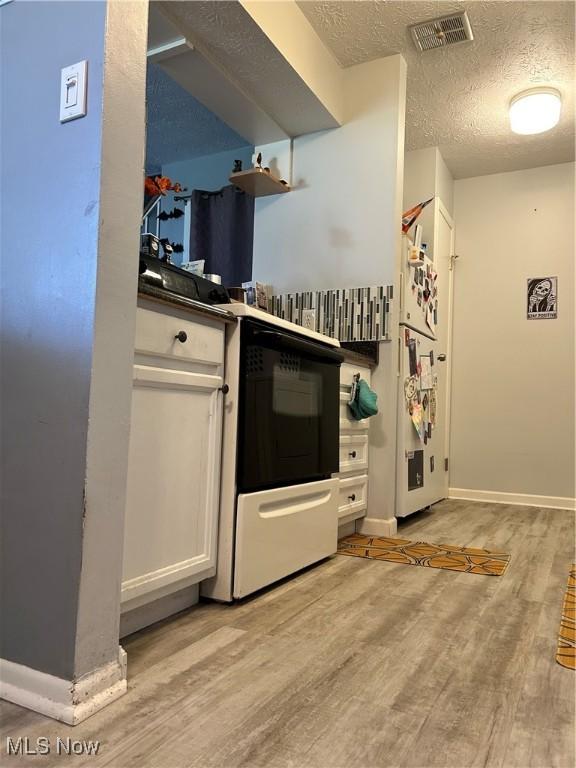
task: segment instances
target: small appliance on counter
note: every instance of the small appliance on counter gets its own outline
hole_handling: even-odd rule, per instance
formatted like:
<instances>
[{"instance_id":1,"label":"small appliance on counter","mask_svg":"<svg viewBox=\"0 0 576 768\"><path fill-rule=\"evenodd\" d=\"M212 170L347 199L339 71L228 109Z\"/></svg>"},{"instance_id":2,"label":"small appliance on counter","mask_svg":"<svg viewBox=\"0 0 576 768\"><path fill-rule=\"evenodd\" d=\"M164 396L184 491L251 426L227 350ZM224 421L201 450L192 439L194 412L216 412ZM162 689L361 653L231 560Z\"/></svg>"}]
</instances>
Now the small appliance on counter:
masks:
<instances>
[{"instance_id":1,"label":"small appliance on counter","mask_svg":"<svg viewBox=\"0 0 576 768\"><path fill-rule=\"evenodd\" d=\"M230 304L230 298L226 289L222 286L203 277L181 269L151 256L141 255L139 269L139 285L154 288L166 294L181 297L206 304Z\"/></svg>"}]
</instances>

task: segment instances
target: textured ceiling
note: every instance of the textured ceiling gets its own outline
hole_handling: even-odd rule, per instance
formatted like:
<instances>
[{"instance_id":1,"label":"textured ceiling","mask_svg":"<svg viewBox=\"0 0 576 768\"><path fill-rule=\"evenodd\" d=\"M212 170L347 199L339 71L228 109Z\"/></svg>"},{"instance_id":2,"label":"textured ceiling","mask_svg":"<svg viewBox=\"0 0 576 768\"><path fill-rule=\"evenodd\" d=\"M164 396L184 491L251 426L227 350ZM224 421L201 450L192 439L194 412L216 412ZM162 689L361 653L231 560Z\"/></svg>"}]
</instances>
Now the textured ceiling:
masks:
<instances>
[{"instance_id":1,"label":"textured ceiling","mask_svg":"<svg viewBox=\"0 0 576 768\"><path fill-rule=\"evenodd\" d=\"M194 45L207 60L215 63L289 135L294 136L337 126L336 120L291 65L279 52L273 43L237 0L161 0L162 12ZM263 0L270 3L276 0Z\"/></svg>"},{"instance_id":2,"label":"textured ceiling","mask_svg":"<svg viewBox=\"0 0 576 768\"><path fill-rule=\"evenodd\" d=\"M342 66L349 66L396 53L402 53L408 65L406 148L411 150L437 145L456 179L574 160L574 2L508 2L501 0L490 2L399 2L392 0L356 0L352 2L304 0L298 4L321 39ZM563 109L560 124L550 132L534 136L518 136L509 131L508 102L518 91L539 85L552 85L563 94ZM416 52L407 27L411 24L463 9L467 10L475 38L473 42L423 53Z\"/></svg>"},{"instance_id":3,"label":"textured ceiling","mask_svg":"<svg viewBox=\"0 0 576 768\"><path fill-rule=\"evenodd\" d=\"M147 77L147 130L146 169L148 173L158 172L163 164L224 151L249 145L247 141L240 136L168 76L156 65L149 63Z\"/></svg>"}]
</instances>

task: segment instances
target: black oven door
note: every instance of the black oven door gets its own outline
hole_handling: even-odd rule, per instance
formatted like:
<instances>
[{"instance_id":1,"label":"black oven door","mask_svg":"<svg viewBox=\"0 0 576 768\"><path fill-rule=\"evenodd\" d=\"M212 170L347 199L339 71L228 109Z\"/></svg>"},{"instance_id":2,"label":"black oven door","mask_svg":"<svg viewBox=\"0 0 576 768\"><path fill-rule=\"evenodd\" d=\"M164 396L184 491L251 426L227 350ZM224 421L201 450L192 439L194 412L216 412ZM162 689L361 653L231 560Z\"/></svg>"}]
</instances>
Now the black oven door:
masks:
<instances>
[{"instance_id":1,"label":"black oven door","mask_svg":"<svg viewBox=\"0 0 576 768\"><path fill-rule=\"evenodd\" d=\"M339 470L339 373L343 357L339 350L253 320L242 320L238 463L237 485L240 493L327 478Z\"/></svg>"}]
</instances>

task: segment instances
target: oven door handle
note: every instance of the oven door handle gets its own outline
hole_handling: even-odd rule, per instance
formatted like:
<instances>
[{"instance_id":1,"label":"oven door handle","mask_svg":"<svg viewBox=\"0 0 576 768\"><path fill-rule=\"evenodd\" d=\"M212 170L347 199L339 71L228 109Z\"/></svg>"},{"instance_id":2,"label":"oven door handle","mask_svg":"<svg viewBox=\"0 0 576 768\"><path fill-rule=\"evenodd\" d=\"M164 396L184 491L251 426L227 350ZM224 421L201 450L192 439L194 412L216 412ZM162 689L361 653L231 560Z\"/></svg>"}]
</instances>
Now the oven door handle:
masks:
<instances>
[{"instance_id":1,"label":"oven door handle","mask_svg":"<svg viewBox=\"0 0 576 768\"><path fill-rule=\"evenodd\" d=\"M288 349L317 358L339 364L344 361L344 356L341 351L336 348L328 347L301 339L275 331L258 330L254 332L254 338L268 345L272 345L278 348Z\"/></svg>"}]
</instances>

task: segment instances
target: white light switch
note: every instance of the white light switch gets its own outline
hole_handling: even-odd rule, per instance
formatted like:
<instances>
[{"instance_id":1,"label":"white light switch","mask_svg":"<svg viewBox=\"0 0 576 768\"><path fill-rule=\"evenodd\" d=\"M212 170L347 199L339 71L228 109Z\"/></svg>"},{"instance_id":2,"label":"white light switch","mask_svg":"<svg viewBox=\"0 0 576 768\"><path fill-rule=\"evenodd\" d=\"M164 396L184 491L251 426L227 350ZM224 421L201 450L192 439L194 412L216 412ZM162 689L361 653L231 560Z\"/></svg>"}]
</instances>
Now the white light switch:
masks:
<instances>
[{"instance_id":1,"label":"white light switch","mask_svg":"<svg viewBox=\"0 0 576 768\"><path fill-rule=\"evenodd\" d=\"M60 117L60 122L64 122L85 116L87 112L87 61L85 60L73 65L61 69Z\"/></svg>"}]
</instances>

